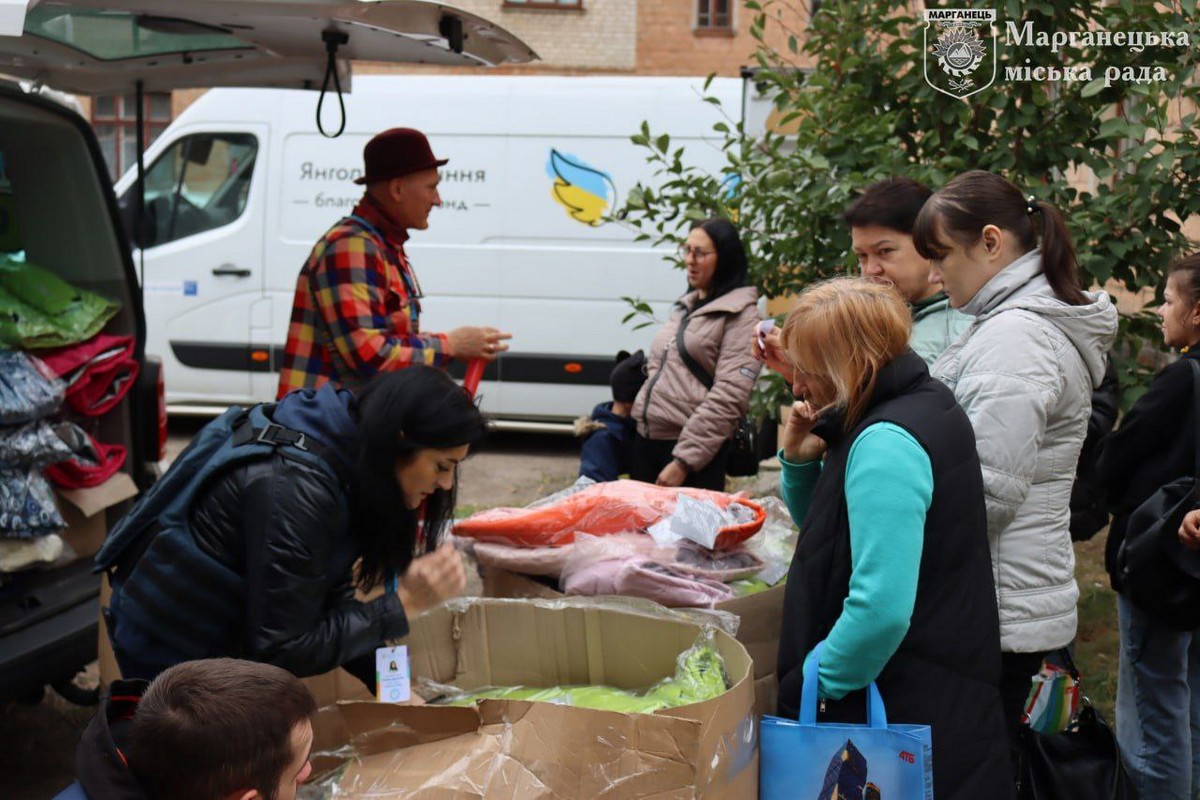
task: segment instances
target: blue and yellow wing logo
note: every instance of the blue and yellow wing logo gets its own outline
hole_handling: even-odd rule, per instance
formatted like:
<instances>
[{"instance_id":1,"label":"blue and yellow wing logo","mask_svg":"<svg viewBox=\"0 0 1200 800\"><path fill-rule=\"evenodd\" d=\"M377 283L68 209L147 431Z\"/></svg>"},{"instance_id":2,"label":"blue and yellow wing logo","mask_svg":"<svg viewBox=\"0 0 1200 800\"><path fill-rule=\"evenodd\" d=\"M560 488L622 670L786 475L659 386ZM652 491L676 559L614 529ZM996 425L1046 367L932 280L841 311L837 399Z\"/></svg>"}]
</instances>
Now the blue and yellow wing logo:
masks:
<instances>
[{"instance_id":1,"label":"blue and yellow wing logo","mask_svg":"<svg viewBox=\"0 0 1200 800\"><path fill-rule=\"evenodd\" d=\"M556 202L563 206L573 219L591 226L603 225L603 217L615 202L616 188L609 174L591 166L574 156L565 155L552 148L547 166L547 175L553 179L552 194Z\"/></svg>"}]
</instances>

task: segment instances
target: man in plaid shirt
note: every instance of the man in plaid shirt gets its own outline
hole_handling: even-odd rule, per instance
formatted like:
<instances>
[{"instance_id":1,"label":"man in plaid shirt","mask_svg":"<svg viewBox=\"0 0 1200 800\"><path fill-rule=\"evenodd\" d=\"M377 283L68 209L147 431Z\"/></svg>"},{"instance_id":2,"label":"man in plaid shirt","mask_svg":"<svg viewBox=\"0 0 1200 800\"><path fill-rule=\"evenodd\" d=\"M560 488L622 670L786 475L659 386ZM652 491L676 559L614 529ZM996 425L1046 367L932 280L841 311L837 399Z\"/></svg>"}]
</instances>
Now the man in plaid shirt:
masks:
<instances>
[{"instance_id":1,"label":"man in plaid shirt","mask_svg":"<svg viewBox=\"0 0 1200 800\"><path fill-rule=\"evenodd\" d=\"M278 391L279 398L296 389L315 388L330 382L355 390L380 371L400 369L413 364L445 366L451 358L495 360L511 335L489 327L462 326L445 334L421 333L419 323L421 290L403 249L409 229L426 229L431 208L441 205L438 168L448 162L435 158L424 134L409 128L395 128L376 135L364 148L365 175L355 181L368 187L351 215L339 221L317 242L299 275Z\"/></svg>"}]
</instances>

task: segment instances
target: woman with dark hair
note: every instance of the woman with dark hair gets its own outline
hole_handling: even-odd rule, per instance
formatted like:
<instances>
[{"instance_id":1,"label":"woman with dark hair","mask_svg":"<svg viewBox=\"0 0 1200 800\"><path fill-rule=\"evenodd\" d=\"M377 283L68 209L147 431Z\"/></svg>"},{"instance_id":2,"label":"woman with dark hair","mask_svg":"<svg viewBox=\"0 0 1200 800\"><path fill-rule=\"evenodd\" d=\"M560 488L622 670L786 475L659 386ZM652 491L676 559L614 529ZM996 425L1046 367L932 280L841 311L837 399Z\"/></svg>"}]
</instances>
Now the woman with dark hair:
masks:
<instances>
[{"instance_id":1,"label":"woman with dark hair","mask_svg":"<svg viewBox=\"0 0 1200 800\"><path fill-rule=\"evenodd\" d=\"M974 318L973 325L936 360L930 373L950 387L972 422L983 475L992 566L999 607L1003 676L1001 691L1010 734L1016 736L1032 676L1038 673L1045 656L1068 645L1076 634L1078 589L1074 579L1074 556L1069 529L1069 503L1075 468L1087 430L1092 393L1105 377L1105 358L1116 334L1117 312L1105 292L1088 293L1080 285L1071 239L1061 214L1052 205L1025 196L1002 176L973 170L954 178L925 204L916 221L913 240L919 253L932 261L931 280L940 280L954 307Z\"/></svg>"},{"instance_id":2,"label":"woman with dark hair","mask_svg":"<svg viewBox=\"0 0 1200 800\"><path fill-rule=\"evenodd\" d=\"M1195 798L1200 792L1200 733L1194 721L1200 719L1200 629L1182 630L1161 617L1138 606L1125 593L1116 559L1133 512L1164 485L1195 475L1199 399L1196 395L1193 374L1200 366L1200 253L1176 261L1169 270L1162 303L1158 309L1164 343L1183 356L1160 371L1122 420L1119 429L1104 443L1097 468L1113 517L1106 546L1106 565L1118 597L1118 618L1121 641L1116 706L1117 737L1140 797L1170 800ZM1186 548L1200 550L1195 514L1185 519L1179 535Z\"/></svg>"},{"instance_id":3,"label":"woman with dark hair","mask_svg":"<svg viewBox=\"0 0 1200 800\"><path fill-rule=\"evenodd\" d=\"M727 220L714 218L694 223L680 252L685 265L689 290L676 303L668 322L657 332L647 356L647 379L637 394L632 413L637 426L631 478L662 485L724 490L728 450L726 443L745 412L760 368L746 344L759 320L756 288L747 285L747 258L735 226Z\"/></svg>"},{"instance_id":4,"label":"woman with dark hair","mask_svg":"<svg viewBox=\"0 0 1200 800\"><path fill-rule=\"evenodd\" d=\"M251 409L248 423L233 409L201 431L168 472L109 535L115 551L101 550L96 563L112 570L114 596L105 616L124 678L150 679L173 664L196 658L230 656L271 663L304 677L346 665L373 685L373 649L408 633L408 618L460 593L466 582L461 560L449 543L438 544L440 532L453 515L457 466L486 434L486 422L466 392L438 369L417 366L376 376L359 395L331 386L290 393L276 404ZM355 599L355 586L365 594L383 584L384 592L370 601ZM253 425L256 411L267 424Z\"/></svg>"}]
</instances>

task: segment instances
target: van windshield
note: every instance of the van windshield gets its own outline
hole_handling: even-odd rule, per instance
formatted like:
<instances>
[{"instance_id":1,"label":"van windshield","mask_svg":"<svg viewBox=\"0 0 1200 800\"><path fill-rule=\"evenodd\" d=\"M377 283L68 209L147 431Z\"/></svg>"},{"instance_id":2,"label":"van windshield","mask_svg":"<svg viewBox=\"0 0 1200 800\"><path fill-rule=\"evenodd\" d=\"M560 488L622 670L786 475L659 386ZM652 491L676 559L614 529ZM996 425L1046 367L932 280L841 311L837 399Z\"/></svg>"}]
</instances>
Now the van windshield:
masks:
<instances>
[{"instance_id":1,"label":"van windshield","mask_svg":"<svg viewBox=\"0 0 1200 800\"><path fill-rule=\"evenodd\" d=\"M100 60L119 60L171 53L213 50L252 49L250 45L218 28L180 19L172 19L49 3L36 6L28 11L24 32L74 48Z\"/></svg>"}]
</instances>

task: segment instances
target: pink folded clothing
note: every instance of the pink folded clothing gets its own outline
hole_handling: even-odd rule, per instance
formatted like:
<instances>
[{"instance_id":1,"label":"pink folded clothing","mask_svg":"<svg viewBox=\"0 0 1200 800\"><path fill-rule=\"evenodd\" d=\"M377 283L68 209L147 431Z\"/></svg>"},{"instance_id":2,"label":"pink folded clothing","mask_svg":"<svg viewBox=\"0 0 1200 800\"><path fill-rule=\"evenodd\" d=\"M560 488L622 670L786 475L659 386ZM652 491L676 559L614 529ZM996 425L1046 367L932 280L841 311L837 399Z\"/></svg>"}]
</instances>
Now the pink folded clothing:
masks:
<instances>
[{"instance_id":1,"label":"pink folded clothing","mask_svg":"<svg viewBox=\"0 0 1200 800\"><path fill-rule=\"evenodd\" d=\"M563 590L566 594L591 596L602 595L615 595L646 598L668 607L712 608L716 604L735 596L734 591L721 582L676 572L671 568L657 562L645 560L614 560L594 562L576 571L564 579Z\"/></svg>"},{"instance_id":2,"label":"pink folded clothing","mask_svg":"<svg viewBox=\"0 0 1200 800\"><path fill-rule=\"evenodd\" d=\"M53 373L61 378L66 385L66 401L75 412L87 416L99 416L111 409L126 395L136 380L140 366L134 357L134 337L105 334L98 334L89 340L73 346L43 351L38 354Z\"/></svg>"},{"instance_id":3,"label":"pink folded clothing","mask_svg":"<svg viewBox=\"0 0 1200 800\"><path fill-rule=\"evenodd\" d=\"M479 541L474 543L473 549L477 562L483 567L490 567L528 575L536 575L557 578L561 576L563 569L575 546L523 548L502 544Z\"/></svg>"}]
</instances>

